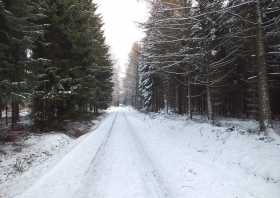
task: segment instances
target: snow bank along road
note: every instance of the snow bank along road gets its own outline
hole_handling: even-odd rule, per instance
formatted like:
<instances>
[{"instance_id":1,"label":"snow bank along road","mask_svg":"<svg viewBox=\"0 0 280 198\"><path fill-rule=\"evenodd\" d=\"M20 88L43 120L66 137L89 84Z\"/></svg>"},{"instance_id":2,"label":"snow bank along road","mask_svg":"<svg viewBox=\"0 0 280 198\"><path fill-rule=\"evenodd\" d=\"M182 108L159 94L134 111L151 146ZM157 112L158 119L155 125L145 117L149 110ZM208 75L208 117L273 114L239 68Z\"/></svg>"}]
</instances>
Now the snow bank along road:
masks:
<instances>
[{"instance_id":1,"label":"snow bank along road","mask_svg":"<svg viewBox=\"0 0 280 198\"><path fill-rule=\"evenodd\" d=\"M256 136L241 135L237 132L225 132L225 129L178 119L152 118L128 108L118 108L112 110L100 126L75 147L51 170L29 189L16 198L150 198L252 198L280 198L280 170L279 166L280 152L280 142L266 142L258 140Z\"/></svg>"}]
</instances>

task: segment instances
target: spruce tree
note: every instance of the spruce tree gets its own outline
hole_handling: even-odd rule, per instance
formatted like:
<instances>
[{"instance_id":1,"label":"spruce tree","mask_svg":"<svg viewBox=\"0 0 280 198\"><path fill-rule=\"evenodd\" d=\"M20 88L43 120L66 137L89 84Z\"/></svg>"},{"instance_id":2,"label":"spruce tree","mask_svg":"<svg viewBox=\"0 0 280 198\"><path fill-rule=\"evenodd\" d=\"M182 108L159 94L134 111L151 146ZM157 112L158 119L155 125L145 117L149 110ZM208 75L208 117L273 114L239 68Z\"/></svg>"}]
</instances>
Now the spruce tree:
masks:
<instances>
[{"instance_id":1,"label":"spruce tree","mask_svg":"<svg viewBox=\"0 0 280 198\"><path fill-rule=\"evenodd\" d=\"M70 118L74 115L81 115L94 109L96 111L100 108L106 108L111 99L112 85L111 79L112 73L112 65L108 48L105 44L104 34L102 31L102 24L100 16L96 14L96 5L90 1L80 1L76 0L66 1L50 1L46 0L42 6L46 8L43 14L47 16L44 23L48 24L43 39L38 41L33 57L38 60L37 79L37 84L33 99L33 116L38 125L48 123Z\"/></svg>"},{"instance_id":2,"label":"spruce tree","mask_svg":"<svg viewBox=\"0 0 280 198\"><path fill-rule=\"evenodd\" d=\"M10 1L1 1L1 17L3 21L1 23L2 40L4 45L2 47L1 60L2 74L1 78L2 82L2 86L5 90L4 91L4 95L1 99L3 104L4 103L11 106L12 116L12 127L14 127L19 119L19 105L26 101L30 93L27 87L27 77L26 79L28 60L27 51L32 48L32 45L38 34L40 34L40 27L36 26L32 21L39 17L35 11L37 6L30 0L25 1L15 0Z\"/></svg>"}]
</instances>

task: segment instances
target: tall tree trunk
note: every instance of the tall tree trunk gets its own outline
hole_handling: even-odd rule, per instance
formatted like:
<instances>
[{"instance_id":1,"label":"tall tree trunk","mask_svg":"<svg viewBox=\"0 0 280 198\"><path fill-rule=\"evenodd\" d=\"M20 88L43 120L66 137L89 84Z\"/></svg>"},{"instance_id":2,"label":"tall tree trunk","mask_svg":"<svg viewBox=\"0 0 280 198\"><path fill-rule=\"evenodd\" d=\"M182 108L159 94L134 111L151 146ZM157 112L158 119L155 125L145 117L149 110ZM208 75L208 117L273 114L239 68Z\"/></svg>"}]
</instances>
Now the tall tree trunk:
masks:
<instances>
[{"instance_id":1,"label":"tall tree trunk","mask_svg":"<svg viewBox=\"0 0 280 198\"><path fill-rule=\"evenodd\" d=\"M209 81L206 86L206 92L207 96L206 94L207 100L207 111L208 119L212 124L214 119L213 114L213 108L212 104L211 91L209 83Z\"/></svg>"},{"instance_id":2,"label":"tall tree trunk","mask_svg":"<svg viewBox=\"0 0 280 198\"><path fill-rule=\"evenodd\" d=\"M98 113L98 109L96 105L94 105L94 113L97 114Z\"/></svg>"},{"instance_id":3,"label":"tall tree trunk","mask_svg":"<svg viewBox=\"0 0 280 198\"><path fill-rule=\"evenodd\" d=\"M1 111L1 128L3 124L2 115L2 109Z\"/></svg>"},{"instance_id":4,"label":"tall tree trunk","mask_svg":"<svg viewBox=\"0 0 280 198\"><path fill-rule=\"evenodd\" d=\"M16 122L18 122L20 121L20 107L19 103L16 102L15 105L15 114L16 118L15 116Z\"/></svg>"},{"instance_id":5,"label":"tall tree trunk","mask_svg":"<svg viewBox=\"0 0 280 198\"><path fill-rule=\"evenodd\" d=\"M19 115L18 117L19 112L18 109L18 105L16 101L14 100L16 99L12 99L11 108L12 116L11 114L12 118L11 116L12 122L12 128L16 128L15 127L18 121Z\"/></svg>"},{"instance_id":6,"label":"tall tree trunk","mask_svg":"<svg viewBox=\"0 0 280 198\"><path fill-rule=\"evenodd\" d=\"M209 119L210 123L213 123L214 119L213 112L212 95L211 94L210 79L209 75L210 71L209 65L207 65L206 72L207 79L206 80L206 95L207 109L208 121ZM208 58L207 59L208 61Z\"/></svg>"},{"instance_id":7,"label":"tall tree trunk","mask_svg":"<svg viewBox=\"0 0 280 198\"><path fill-rule=\"evenodd\" d=\"M5 112L6 126L8 126L8 105L6 105Z\"/></svg>"},{"instance_id":8,"label":"tall tree trunk","mask_svg":"<svg viewBox=\"0 0 280 198\"><path fill-rule=\"evenodd\" d=\"M2 121L3 123L2 118L3 117L2 114L3 109L1 105L0 119L1 117L0 121L1 119L1 128L2 126Z\"/></svg>"},{"instance_id":9,"label":"tall tree trunk","mask_svg":"<svg viewBox=\"0 0 280 198\"><path fill-rule=\"evenodd\" d=\"M256 40L257 46L257 55L258 77L258 88L259 110L259 117L260 131L264 132L266 136L267 134L267 130L268 128L272 128L271 115L270 100L269 93L269 89L267 73L267 69L265 57L264 40L263 26L261 7L260 0L257 0L257 42Z\"/></svg>"},{"instance_id":10,"label":"tall tree trunk","mask_svg":"<svg viewBox=\"0 0 280 198\"><path fill-rule=\"evenodd\" d=\"M188 113L189 119L192 119L192 99L191 92L192 94L191 89L191 79L190 74L187 78L188 94L187 92L188 96Z\"/></svg>"}]
</instances>

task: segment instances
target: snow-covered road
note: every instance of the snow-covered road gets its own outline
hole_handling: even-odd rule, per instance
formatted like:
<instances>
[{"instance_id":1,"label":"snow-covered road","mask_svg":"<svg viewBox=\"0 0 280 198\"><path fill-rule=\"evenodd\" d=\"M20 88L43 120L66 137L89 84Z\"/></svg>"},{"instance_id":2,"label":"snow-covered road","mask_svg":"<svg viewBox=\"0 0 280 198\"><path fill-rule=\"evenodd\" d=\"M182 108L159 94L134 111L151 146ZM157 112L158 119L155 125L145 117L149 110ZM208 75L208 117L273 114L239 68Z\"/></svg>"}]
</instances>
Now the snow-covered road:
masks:
<instances>
[{"instance_id":1,"label":"snow-covered road","mask_svg":"<svg viewBox=\"0 0 280 198\"><path fill-rule=\"evenodd\" d=\"M124 198L154 198L169 197L167 192L149 157L145 152L144 148L134 134L133 127L128 120L124 111L112 112L95 132L88 137L68 154L51 172L45 175L40 181L19 197L34 198L32 197L57 198L68 197L79 198L105 197Z\"/></svg>"},{"instance_id":2,"label":"snow-covered road","mask_svg":"<svg viewBox=\"0 0 280 198\"><path fill-rule=\"evenodd\" d=\"M112 110L96 130L88 135L61 160L58 164L31 187L17 198L136 198L202 198L209 197L218 198L222 197L231 198L277 198L280 193L280 169L274 166L274 162L279 156L279 144L267 145L262 142L246 140L241 136L231 138L227 135L220 141L215 131L206 124L184 123L179 121L155 120L145 115L128 108L120 108ZM248 156L238 147L248 146L247 151L252 153ZM258 170L258 164L268 163ZM257 163L252 166L248 165L247 161ZM212 140L211 133L217 138ZM270 156L265 155L270 152Z\"/></svg>"}]
</instances>

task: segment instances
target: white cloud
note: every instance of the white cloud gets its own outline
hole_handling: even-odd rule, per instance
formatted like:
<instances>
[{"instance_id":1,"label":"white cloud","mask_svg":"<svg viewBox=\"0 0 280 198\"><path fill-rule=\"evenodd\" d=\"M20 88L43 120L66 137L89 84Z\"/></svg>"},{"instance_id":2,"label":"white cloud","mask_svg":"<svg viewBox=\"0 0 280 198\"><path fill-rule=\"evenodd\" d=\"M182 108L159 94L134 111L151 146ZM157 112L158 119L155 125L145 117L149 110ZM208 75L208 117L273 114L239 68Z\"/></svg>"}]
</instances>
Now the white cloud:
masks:
<instances>
[{"instance_id":1,"label":"white cloud","mask_svg":"<svg viewBox=\"0 0 280 198\"><path fill-rule=\"evenodd\" d=\"M108 44L111 48L111 52L113 56L124 71L125 66L127 62L128 55L133 43L140 40L144 35L143 31L138 27L137 22L143 22L147 20L148 14L148 10L147 5L143 1L139 2L138 0L123 0L119 1L113 0L95 0L99 7L98 11L102 14L104 23L105 23L104 27L106 39Z\"/></svg>"}]
</instances>

